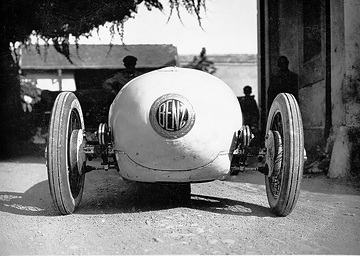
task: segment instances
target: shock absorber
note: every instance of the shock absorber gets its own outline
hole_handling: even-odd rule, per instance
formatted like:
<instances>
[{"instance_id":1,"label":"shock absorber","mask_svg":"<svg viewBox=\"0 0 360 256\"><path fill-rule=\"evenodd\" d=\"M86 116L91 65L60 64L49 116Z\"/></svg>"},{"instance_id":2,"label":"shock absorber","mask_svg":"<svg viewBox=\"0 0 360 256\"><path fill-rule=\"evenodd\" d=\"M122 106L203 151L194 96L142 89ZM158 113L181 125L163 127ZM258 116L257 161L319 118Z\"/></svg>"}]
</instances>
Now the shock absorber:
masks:
<instances>
[{"instance_id":1,"label":"shock absorber","mask_svg":"<svg viewBox=\"0 0 360 256\"><path fill-rule=\"evenodd\" d=\"M110 136L110 132L108 127L106 123L100 123L99 126L97 133L99 143L102 149L101 157L102 159L102 164L106 172L109 168L109 163L110 165L109 158L109 148Z\"/></svg>"},{"instance_id":2,"label":"shock absorber","mask_svg":"<svg viewBox=\"0 0 360 256\"><path fill-rule=\"evenodd\" d=\"M254 137L254 136L251 132L250 128L247 124L241 127L241 128L237 133L237 141L235 150L233 153L232 171L232 175L237 175L239 171L243 172L245 167L245 162L247 158L247 149L249 146L251 141Z\"/></svg>"}]
</instances>

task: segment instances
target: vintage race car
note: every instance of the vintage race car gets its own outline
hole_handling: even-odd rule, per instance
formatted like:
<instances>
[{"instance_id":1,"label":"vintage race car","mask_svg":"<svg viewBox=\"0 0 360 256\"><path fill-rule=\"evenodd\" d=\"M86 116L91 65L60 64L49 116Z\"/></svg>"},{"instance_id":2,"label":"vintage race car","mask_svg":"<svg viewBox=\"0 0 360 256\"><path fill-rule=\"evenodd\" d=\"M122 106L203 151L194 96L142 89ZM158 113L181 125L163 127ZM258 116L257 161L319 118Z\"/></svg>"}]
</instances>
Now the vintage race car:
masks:
<instances>
[{"instance_id":1,"label":"vintage race car","mask_svg":"<svg viewBox=\"0 0 360 256\"><path fill-rule=\"evenodd\" d=\"M102 157L102 169L115 168L124 180L149 183L170 184L178 186L181 200L190 200L190 183L227 179L232 173L232 164L243 169L256 170L264 173L267 195L271 210L278 216L286 216L293 210L299 195L302 176L304 156L303 128L299 107L294 97L290 94L278 94L271 107L266 127L265 148L254 149L249 146L253 137L248 126L242 126L242 114L237 98L229 86L219 79L205 72L192 69L169 67L147 73L132 80L120 90L109 109L108 123L102 123L90 139L86 135L80 102L72 92L62 92L57 96L52 110L49 129L49 142L47 148L47 168L51 195L55 205L61 214L70 214L78 207L83 193L85 173L100 168L90 164L95 157ZM257 166L253 167L246 166L245 161L247 157L255 157L259 159Z\"/></svg>"}]
</instances>

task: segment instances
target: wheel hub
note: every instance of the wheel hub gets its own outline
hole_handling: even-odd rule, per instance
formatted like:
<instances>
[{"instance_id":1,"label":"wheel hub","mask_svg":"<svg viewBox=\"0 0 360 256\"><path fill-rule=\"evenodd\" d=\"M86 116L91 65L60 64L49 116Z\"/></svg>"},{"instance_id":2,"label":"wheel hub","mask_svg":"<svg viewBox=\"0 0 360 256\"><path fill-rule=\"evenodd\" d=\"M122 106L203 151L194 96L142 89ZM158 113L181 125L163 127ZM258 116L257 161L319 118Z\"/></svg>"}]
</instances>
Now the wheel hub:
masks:
<instances>
[{"instance_id":1,"label":"wheel hub","mask_svg":"<svg viewBox=\"0 0 360 256\"><path fill-rule=\"evenodd\" d=\"M84 147L85 143L83 131L82 129L72 130L70 141L70 145L69 150L70 148L70 154L69 158L70 162L70 167L73 171L73 169L77 169L80 175L82 174L83 170L84 163L86 162L86 156L84 152Z\"/></svg>"}]
</instances>

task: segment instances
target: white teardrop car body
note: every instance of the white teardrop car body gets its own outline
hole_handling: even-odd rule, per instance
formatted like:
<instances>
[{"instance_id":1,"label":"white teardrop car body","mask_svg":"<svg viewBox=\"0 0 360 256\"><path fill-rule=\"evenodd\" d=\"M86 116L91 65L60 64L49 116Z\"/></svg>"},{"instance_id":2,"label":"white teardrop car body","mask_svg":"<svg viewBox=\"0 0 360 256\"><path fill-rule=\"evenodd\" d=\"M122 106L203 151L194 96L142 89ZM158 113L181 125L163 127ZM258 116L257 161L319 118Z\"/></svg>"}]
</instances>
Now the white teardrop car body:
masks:
<instances>
[{"instance_id":1,"label":"white teardrop car body","mask_svg":"<svg viewBox=\"0 0 360 256\"><path fill-rule=\"evenodd\" d=\"M103 169L115 168L125 180L153 183L163 183L175 187L172 192L181 199L190 200L190 183L225 179L230 175L236 175L235 169L231 170L231 164L238 165L243 170L252 168L265 174L266 191L270 207L277 216L286 216L294 209L300 192L304 158L303 128L300 109L294 96L286 93L279 94L274 100L269 111L264 140L265 148L261 149L250 145L253 134L247 125L242 126L242 116L239 103L232 90L223 82L214 76L202 71L174 67L157 70L135 78L122 88L113 101L109 111L108 124L101 123L98 130L92 134L97 140L88 139L80 103L74 93L62 92L57 96L52 110L49 127L49 138L47 150L47 164L49 187L54 204L61 214L70 214L79 206L84 186L85 174L99 168L86 164L101 154ZM247 156L257 159L256 169L246 165Z\"/></svg>"},{"instance_id":2,"label":"white teardrop car body","mask_svg":"<svg viewBox=\"0 0 360 256\"><path fill-rule=\"evenodd\" d=\"M120 174L124 179L143 182L177 182L181 183L194 182L202 182L225 178L229 174L232 155L237 143L237 133L242 126L242 114L237 98L229 86L214 76L202 71L175 67L169 67L150 72L134 79L122 88L112 103L109 113L109 126L113 148Z\"/></svg>"}]
</instances>

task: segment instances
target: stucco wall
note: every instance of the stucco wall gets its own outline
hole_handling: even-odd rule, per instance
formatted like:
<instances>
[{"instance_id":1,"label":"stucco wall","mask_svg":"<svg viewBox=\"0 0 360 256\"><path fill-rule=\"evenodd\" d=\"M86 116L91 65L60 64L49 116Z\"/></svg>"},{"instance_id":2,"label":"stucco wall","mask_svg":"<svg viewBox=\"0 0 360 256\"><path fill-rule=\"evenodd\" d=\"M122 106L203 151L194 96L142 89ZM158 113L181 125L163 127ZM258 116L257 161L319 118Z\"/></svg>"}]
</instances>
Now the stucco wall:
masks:
<instances>
[{"instance_id":1,"label":"stucco wall","mask_svg":"<svg viewBox=\"0 0 360 256\"><path fill-rule=\"evenodd\" d=\"M356 0L335 0L331 2L331 54L331 86L332 94L331 98L332 104L332 121L335 135L339 127L344 125L349 126L360 126L360 31L360 1Z\"/></svg>"},{"instance_id":2,"label":"stucco wall","mask_svg":"<svg viewBox=\"0 0 360 256\"><path fill-rule=\"evenodd\" d=\"M33 72L27 72L27 78L34 79L37 83L36 87L42 90L59 91L59 90L66 91L75 91L76 89L74 74L69 72L61 74L61 90L60 87L60 80L58 74L57 74L53 72L45 73L47 72L42 72L40 73L35 71Z\"/></svg>"},{"instance_id":3,"label":"stucco wall","mask_svg":"<svg viewBox=\"0 0 360 256\"><path fill-rule=\"evenodd\" d=\"M311 86L306 87L301 90L299 96L301 99L300 103L300 107L302 115L304 131L305 148L309 150L316 150L316 145L320 143L323 139L324 134L325 112L325 84L323 80Z\"/></svg>"},{"instance_id":4,"label":"stucco wall","mask_svg":"<svg viewBox=\"0 0 360 256\"><path fill-rule=\"evenodd\" d=\"M359 174L360 158L360 141L358 135L360 132L360 31L360 1L356 0L333 0L330 5L331 19L331 84L332 122L333 127L331 136L329 141L334 141L334 146L332 152L328 175L331 177L344 177L352 173Z\"/></svg>"},{"instance_id":5,"label":"stucco wall","mask_svg":"<svg viewBox=\"0 0 360 256\"><path fill-rule=\"evenodd\" d=\"M300 69L299 64L301 60L299 55L299 43L301 40L299 37L299 14L297 0L287 0L285 1L280 1L279 8L279 55L285 55L289 60L289 69L298 74Z\"/></svg>"},{"instance_id":6,"label":"stucco wall","mask_svg":"<svg viewBox=\"0 0 360 256\"><path fill-rule=\"evenodd\" d=\"M277 1L265 0L265 5L268 16L264 15L265 43L264 50L259 53L265 55L267 68L265 67L267 81L274 72L276 57L280 55L286 55L290 62L289 69L299 74L299 101L303 119L305 138L305 146L308 151L308 158L313 157L309 160L316 160L316 150L319 145L321 150L331 150L334 138L341 142L339 147L349 147L348 151L335 148L332 152L332 162L341 162L348 167L354 152L351 145L356 143L350 140L350 144L344 143L341 136L352 138L349 134L341 134L340 130L345 131L360 131L360 0L321 0L317 1L299 0L281 0ZM343 167L332 168L330 164L329 173L333 171L344 171ZM338 155L346 151L347 155ZM322 151L322 153L330 153L331 151ZM358 151L356 159L360 159ZM357 151L360 146L356 145Z\"/></svg>"},{"instance_id":7,"label":"stucco wall","mask_svg":"<svg viewBox=\"0 0 360 256\"><path fill-rule=\"evenodd\" d=\"M316 150L317 145L321 144L324 139L325 117L326 96L325 89L325 66L323 52L304 63L303 52L303 26L302 6L302 2L297 0L284 0L279 2L278 13L278 28L279 34L278 49L279 51L278 56L283 55L287 56L289 60L289 69L299 75L299 103L302 115L304 130L305 147L311 154Z\"/></svg>"},{"instance_id":8,"label":"stucco wall","mask_svg":"<svg viewBox=\"0 0 360 256\"><path fill-rule=\"evenodd\" d=\"M344 113L345 107L342 97L342 85L346 70L344 69L345 63L345 35L344 30L345 26L344 19L344 11L338 11L344 9L343 1L339 0L331 2L330 10L332 19L331 20L331 84L332 90L331 94L332 110L332 122L334 130L337 130L341 125L345 125L345 117Z\"/></svg>"},{"instance_id":9,"label":"stucco wall","mask_svg":"<svg viewBox=\"0 0 360 256\"><path fill-rule=\"evenodd\" d=\"M345 111L346 117L346 125L353 127L353 126L360 127L360 0L344 0L345 34L345 63L346 75L344 79L344 90L343 95L344 101L346 105Z\"/></svg>"}]
</instances>

